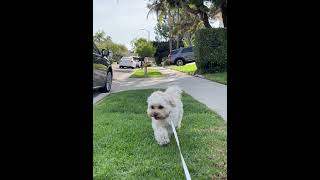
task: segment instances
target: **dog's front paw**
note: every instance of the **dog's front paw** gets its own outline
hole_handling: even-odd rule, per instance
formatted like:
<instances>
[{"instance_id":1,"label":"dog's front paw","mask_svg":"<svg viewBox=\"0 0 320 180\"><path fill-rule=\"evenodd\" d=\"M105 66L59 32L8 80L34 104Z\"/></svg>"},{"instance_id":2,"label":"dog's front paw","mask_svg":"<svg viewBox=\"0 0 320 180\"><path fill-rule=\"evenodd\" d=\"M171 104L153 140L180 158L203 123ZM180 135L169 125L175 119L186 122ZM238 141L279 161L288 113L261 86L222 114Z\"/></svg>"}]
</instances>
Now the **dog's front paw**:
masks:
<instances>
[{"instance_id":1,"label":"dog's front paw","mask_svg":"<svg viewBox=\"0 0 320 180\"><path fill-rule=\"evenodd\" d=\"M168 138L160 138L162 139L158 139L157 142L158 144L162 146L162 145L166 145L170 143L170 139Z\"/></svg>"},{"instance_id":2,"label":"dog's front paw","mask_svg":"<svg viewBox=\"0 0 320 180\"><path fill-rule=\"evenodd\" d=\"M154 132L155 138L156 140L159 145L164 145L169 143L170 141L169 135L167 129L163 128L157 128L157 130L156 128Z\"/></svg>"},{"instance_id":3,"label":"dog's front paw","mask_svg":"<svg viewBox=\"0 0 320 180\"><path fill-rule=\"evenodd\" d=\"M159 135L158 133L155 137L155 138L158 144L161 145L165 145L169 143L170 143L170 139L169 138L168 133L166 133Z\"/></svg>"}]
</instances>

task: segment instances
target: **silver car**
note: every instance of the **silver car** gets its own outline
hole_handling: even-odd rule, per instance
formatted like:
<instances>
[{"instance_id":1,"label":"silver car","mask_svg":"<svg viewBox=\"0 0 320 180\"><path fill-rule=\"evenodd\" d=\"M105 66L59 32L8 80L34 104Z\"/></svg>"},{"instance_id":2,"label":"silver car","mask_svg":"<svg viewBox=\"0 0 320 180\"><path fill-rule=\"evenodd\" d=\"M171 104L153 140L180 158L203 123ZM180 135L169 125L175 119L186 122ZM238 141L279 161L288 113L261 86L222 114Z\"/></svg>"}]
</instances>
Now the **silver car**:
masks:
<instances>
[{"instance_id":1,"label":"silver car","mask_svg":"<svg viewBox=\"0 0 320 180\"><path fill-rule=\"evenodd\" d=\"M190 62L194 62L195 61L194 56L193 48L192 47L189 47L185 48L181 48L173 50L172 50L168 56L168 57L170 64L176 64L177 66L181 66Z\"/></svg>"},{"instance_id":2,"label":"silver car","mask_svg":"<svg viewBox=\"0 0 320 180\"><path fill-rule=\"evenodd\" d=\"M110 60L112 56L112 52L108 50L104 50L100 51L93 42L93 89L98 89L100 92L105 93L110 91L111 89L113 72L111 64L112 64L111 60Z\"/></svg>"}]
</instances>

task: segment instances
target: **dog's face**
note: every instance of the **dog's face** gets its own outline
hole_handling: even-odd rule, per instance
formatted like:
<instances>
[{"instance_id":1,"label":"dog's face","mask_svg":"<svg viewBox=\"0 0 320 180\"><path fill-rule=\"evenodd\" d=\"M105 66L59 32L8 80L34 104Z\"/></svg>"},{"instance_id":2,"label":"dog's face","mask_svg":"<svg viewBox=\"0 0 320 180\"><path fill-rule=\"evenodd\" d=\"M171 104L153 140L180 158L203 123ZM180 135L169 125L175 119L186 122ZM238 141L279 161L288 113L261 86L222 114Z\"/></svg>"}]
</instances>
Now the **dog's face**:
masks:
<instances>
[{"instance_id":1,"label":"dog's face","mask_svg":"<svg viewBox=\"0 0 320 180\"><path fill-rule=\"evenodd\" d=\"M163 120L167 118L170 114L172 108L176 106L175 105L174 101L171 96L165 93L160 91L157 91L153 93L149 97L147 101L148 104L147 113L150 117L152 117L156 120Z\"/></svg>"}]
</instances>

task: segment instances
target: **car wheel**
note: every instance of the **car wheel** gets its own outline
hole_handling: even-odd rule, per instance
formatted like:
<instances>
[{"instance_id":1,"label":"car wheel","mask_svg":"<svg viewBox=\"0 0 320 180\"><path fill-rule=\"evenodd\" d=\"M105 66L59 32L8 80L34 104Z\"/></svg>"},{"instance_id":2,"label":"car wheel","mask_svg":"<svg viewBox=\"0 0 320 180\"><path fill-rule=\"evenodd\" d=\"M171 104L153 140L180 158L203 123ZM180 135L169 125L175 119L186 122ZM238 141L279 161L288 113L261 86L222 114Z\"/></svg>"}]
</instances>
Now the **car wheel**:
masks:
<instances>
[{"instance_id":1,"label":"car wheel","mask_svg":"<svg viewBox=\"0 0 320 180\"><path fill-rule=\"evenodd\" d=\"M106 93L111 91L112 81L112 73L110 69L107 73L106 81L103 87L102 87L98 90L102 93Z\"/></svg>"},{"instance_id":2,"label":"car wheel","mask_svg":"<svg viewBox=\"0 0 320 180\"><path fill-rule=\"evenodd\" d=\"M183 59L177 59L176 61L176 65L179 66L181 66L185 64Z\"/></svg>"}]
</instances>

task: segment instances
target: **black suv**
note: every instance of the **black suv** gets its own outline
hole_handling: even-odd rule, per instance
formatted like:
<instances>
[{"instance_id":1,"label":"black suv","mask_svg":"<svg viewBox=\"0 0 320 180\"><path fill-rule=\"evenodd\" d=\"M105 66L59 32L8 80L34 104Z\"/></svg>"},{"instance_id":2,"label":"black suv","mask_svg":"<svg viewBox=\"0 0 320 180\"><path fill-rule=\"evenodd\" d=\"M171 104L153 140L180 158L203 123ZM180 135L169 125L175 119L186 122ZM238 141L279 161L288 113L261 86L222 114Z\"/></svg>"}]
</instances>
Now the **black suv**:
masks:
<instances>
[{"instance_id":1,"label":"black suv","mask_svg":"<svg viewBox=\"0 0 320 180\"><path fill-rule=\"evenodd\" d=\"M94 43L93 44L93 89L98 89L100 92L105 93L110 91L111 89L113 73L111 64L112 64L111 58L112 54L112 52L108 50L102 49L101 53L100 51Z\"/></svg>"}]
</instances>

